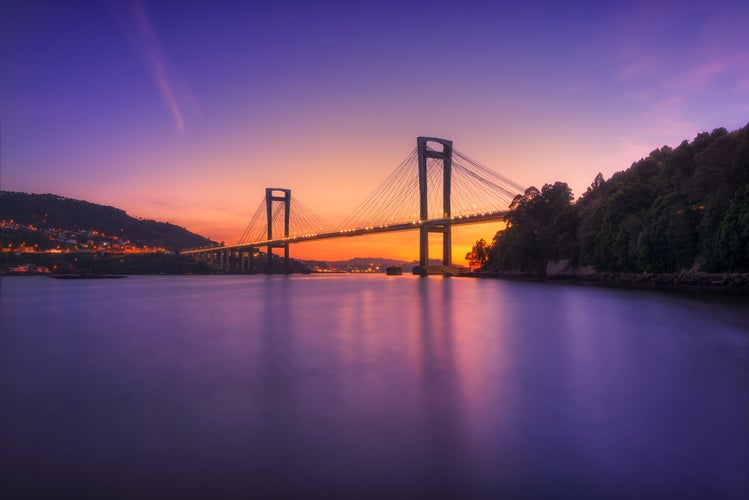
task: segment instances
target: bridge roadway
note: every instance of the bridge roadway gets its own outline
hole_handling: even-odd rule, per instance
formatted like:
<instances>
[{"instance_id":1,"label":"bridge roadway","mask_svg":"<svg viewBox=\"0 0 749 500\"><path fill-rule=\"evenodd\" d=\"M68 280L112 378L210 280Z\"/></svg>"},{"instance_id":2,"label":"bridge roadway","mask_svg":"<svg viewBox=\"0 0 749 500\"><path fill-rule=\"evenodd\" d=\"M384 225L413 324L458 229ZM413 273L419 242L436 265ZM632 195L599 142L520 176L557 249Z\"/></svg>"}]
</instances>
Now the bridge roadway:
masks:
<instances>
[{"instance_id":1,"label":"bridge roadway","mask_svg":"<svg viewBox=\"0 0 749 500\"><path fill-rule=\"evenodd\" d=\"M448 218L383 225L372 226L356 229L350 229L338 230L330 232L287 237L270 240L226 246L195 249L181 251L180 254L187 255L194 255L219 251L245 250L253 248L278 245L286 243L298 243L326 239L358 236L381 233L417 229L424 225L439 227L446 225L459 225L483 223L503 220L508 211L497 211L450 217Z\"/></svg>"}]
</instances>

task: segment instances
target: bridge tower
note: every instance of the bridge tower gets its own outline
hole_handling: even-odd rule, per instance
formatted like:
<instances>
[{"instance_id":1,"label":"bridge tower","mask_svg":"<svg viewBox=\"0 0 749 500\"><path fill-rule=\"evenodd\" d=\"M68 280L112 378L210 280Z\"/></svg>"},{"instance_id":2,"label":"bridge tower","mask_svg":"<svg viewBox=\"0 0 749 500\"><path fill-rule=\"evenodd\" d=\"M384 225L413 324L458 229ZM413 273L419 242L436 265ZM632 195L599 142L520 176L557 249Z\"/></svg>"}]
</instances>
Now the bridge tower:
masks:
<instances>
[{"instance_id":1,"label":"bridge tower","mask_svg":"<svg viewBox=\"0 0 749 500\"><path fill-rule=\"evenodd\" d=\"M290 217L291 189L275 188L266 188L267 237L268 241L274 240L273 229L273 201L279 201L284 203L284 231L283 238L289 238ZM271 274L272 270L273 248L284 248L284 272L290 272L289 257L289 242L285 241L281 243L269 244L267 246L268 261L266 272Z\"/></svg>"},{"instance_id":2,"label":"bridge tower","mask_svg":"<svg viewBox=\"0 0 749 500\"><path fill-rule=\"evenodd\" d=\"M445 274L452 271L451 227L451 185L453 141L431 137L418 137L417 141L420 202L420 219L422 223L420 229L420 265L413 269L414 274L426 275L431 274ZM439 222L429 224L427 162L429 158L442 160L443 186L442 216ZM429 241L428 237L430 232L437 232L442 234L443 244L443 266L436 268L429 267ZM441 145L441 151L429 147L428 143L435 143Z\"/></svg>"}]
</instances>

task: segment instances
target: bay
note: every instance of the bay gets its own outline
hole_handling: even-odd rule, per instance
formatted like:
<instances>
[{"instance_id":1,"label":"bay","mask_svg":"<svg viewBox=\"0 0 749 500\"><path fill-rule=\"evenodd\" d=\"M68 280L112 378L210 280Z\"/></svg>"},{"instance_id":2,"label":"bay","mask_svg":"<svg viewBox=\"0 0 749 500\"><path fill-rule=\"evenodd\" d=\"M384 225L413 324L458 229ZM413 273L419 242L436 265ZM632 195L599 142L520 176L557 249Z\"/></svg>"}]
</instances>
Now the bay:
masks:
<instances>
[{"instance_id":1,"label":"bay","mask_svg":"<svg viewBox=\"0 0 749 500\"><path fill-rule=\"evenodd\" d=\"M749 306L744 297L723 297L486 280L344 275L304 276L192 276L63 281L23 277L3 277L0 284L0 469L10 498L560 498L746 498L749 494Z\"/></svg>"}]
</instances>

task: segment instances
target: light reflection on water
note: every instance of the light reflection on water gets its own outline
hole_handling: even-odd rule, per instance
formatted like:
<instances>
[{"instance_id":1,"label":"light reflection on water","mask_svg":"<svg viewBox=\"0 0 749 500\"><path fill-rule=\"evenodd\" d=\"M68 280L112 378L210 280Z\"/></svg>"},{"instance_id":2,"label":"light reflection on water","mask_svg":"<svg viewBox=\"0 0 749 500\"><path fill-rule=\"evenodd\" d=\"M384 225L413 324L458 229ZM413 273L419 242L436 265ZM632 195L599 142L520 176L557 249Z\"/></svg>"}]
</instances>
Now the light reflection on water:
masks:
<instances>
[{"instance_id":1,"label":"light reflection on water","mask_svg":"<svg viewBox=\"0 0 749 500\"><path fill-rule=\"evenodd\" d=\"M0 312L0 466L19 496L153 497L174 496L202 498L329 497L416 498L420 497L743 498L749 491L749 322L745 299L699 297L482 280L368 276L132 277L125 280L60 281L41 278L2 278Z\"/></svg>"}]
</instances>

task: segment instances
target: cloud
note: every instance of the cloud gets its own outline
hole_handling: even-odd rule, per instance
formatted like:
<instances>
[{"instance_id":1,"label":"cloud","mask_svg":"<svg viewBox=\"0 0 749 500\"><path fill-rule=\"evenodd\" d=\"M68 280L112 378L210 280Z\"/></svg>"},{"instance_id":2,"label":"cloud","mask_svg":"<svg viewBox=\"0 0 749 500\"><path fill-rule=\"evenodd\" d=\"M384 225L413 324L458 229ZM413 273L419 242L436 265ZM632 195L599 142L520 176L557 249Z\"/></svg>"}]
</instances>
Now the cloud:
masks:
<instances>
[{"instance_id":1,"label":"cloud","mask_svg":"<svg viewBox=\"0 0 749 500\"><path fill-rule=\"evenodd\" d=\"M150 69L155 82L161 94L165 104L173 117L176 127L180 134L185 134L185 119L178 95L197 108L197 102L180 78L179 74L170 63L155 32L153 24L139 0L132 0L131 9L135 26L135 40L139 51Z\"/></svg>"}]
</instances>

